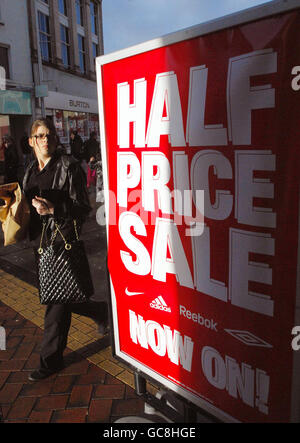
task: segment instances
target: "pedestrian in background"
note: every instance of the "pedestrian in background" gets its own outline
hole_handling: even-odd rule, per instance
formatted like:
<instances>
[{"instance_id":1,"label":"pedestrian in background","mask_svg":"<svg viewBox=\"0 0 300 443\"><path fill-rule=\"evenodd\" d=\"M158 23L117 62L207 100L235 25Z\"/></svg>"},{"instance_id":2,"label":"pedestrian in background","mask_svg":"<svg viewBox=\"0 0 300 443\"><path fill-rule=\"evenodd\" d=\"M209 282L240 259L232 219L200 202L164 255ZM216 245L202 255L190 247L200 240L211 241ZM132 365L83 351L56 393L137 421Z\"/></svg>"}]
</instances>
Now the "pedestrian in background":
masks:
<instances>
[{"instance_id":1,"label":"pedestrian in background","mask_svg":"<svg viewBox=\"0 0 300 443\"><path fill-rule=\"evenodd\" d=\"M4 183L18 182L18 173L19 159L16 144L11 136L5 136L4 141Z\"/></svg>"},{"instance_id":2,"label":"pedestrian in background","mask_svg":"<svg viewBox=\"0 0 300 443\"><path fill-rule=\"evenodd\" d=\"M35 153L36 160L30 164L26 171L23 184L24 191L30 207L29 237L36 249L41 241L42 231L46 238L46 244L50 244L56 231L56 227L58 224L63 237L70 243L76 239L73 223L75 219L79 235L83 224L91 209L87 193L85 175L79 163L71 156L61 154L57 149L57 139L54 127L46 120L37 120L32 125L29 142ZM41 346L39 368L29 376L29 381L37 381L42 380L63 368L63 352L66 347L72 312L92 318L98 325L98 331L102 333L106 332L108 318L106 302L89 301L81 303L47 304L45 313L44 334ZM61 297L65 297L62 292Z\"/></svg>"},{"instance_id":3,"label":"pedestrian in background","mask_svg":"<svg viewBox=\"0 0 300 443\"><path fill-rule=\"evenodd\" d=\"M62 144L60 138L57 134L56 138L57 136L57 151L61 154L67 154L66 149L63 143Z\"/></svg>"},{"instance_id":4,"label":"pedestrian in background","mask_svg":"<svg viewBox=\"0 0 300 443\"><path fill-rule=\"evenodd\" d=\"M25 170L33 159L34 158L33 156L31 147L29 146L28 137L27 133L25 131L24 134L20 141L20 144L21 150L23 154L23 162L24 170Z\"/></svg>"},{"instance_id":5,"label":"pedestrian in background","mask_svg":"<svg viewBox=\"0 0 300 443\"><path fill-rule=\"evenodd\" d=\"M100 148L99 150L100 145L98 141L97 140L97 136L96 132L91 132L90 137L85 143L84 146L84 156L85 158L87 163L94 160L99 152L100 152Z\"/></svg>"},{"instance_id":6,"label":"pedestrian in background","mask_svg":"<svg viewBox=\"0 0 300 443\"><path fill-rule=\"evenodd\" d=\"M99 154L99 143L97 140L97 136L96 132L91 132L90 137L85 143L84 146L84 156L88 166L87 169L87 186L88 190L91 186L91 185L96 186L96 180L97 180L95 167L92 164L96 162L97 155Z\"/></svg>"},{"instance_id":7,"label":"pedestrian in background","mask_svg":"<svg viewBox=\"0 0 300 443\"><path fill-rule=\"evenodd\" d=\"M70 136L71 140L70 144L71 148L71 155L76 159L80 161L83 159L83 141L82 139L76 130L75 130L71 132Z\"/></svg>"},{"instance_id":8,"label":"pedestrian in background","mask_svg":"<svg viewBox=\"0 0 300 443\"><path fill-rule=\"evenodd\" d=\"M103 173L101 156L100 151L96 156L96 160L89 162L89 166L93 172L94 170L96 174L96 201L101 201L101 194L103 190Z\"/></svg>"}]
</instances>

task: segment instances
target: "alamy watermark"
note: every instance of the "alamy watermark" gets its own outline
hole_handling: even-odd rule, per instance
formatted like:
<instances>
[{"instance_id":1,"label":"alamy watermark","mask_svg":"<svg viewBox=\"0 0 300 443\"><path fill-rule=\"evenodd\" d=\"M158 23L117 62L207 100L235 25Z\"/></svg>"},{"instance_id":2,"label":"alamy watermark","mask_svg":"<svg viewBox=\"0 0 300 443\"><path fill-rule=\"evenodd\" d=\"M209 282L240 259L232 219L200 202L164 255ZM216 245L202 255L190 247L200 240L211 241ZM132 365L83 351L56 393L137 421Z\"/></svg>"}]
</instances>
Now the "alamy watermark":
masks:
<instances>
[{"instance_id":1,"label":"alamy watermark","mask_svg":"<svg viewBox=\"0 0 300 443\"><path fill-rule=\"evenodd\" d=\"M291 334L295 336L292 341L291 344L292 348L294 351L298 351L300 348L300 326L294 326L291 332Z\"/></svg>"},{"instance_id":2,"label":"alamy watermark","mask_svg":"<svg viewBox=\"0 0 300 443\"><path fill-rule=\"evenodd\" d=\"M171 219L175 222L177 226L185 225L188 228L184 231L186 236L201 236L204 230L204 190L176 190L169 191L164 201L166 204L165 211L163 211L164 217ZM152 205L149 208L149 201L145 202L146 198L141 189L136 189L129 192L126 198L126 204L120 205L118 197L112 190L104 191L100 191L97 196L97 203L104 203L106 198L108 199L110 216L108 221L110 226L118 224L118 213L130 211L138 215L143 222L145 226L156 225L156 220L162 208L158 206L151 200ZM105 205L101 205L97 210L96 215L96 221L100 226L104 226L106 222ZM158 203L162 200L158 195ZM130 206L129 210L126 205Z\"/></svg>"},{"instance_id":3,"label":"alamy watermark","mask_svg":"<svg viewBox=\"0 0 300 443\"><path fill-rule=\"evenodd\" d=\"M6 332L4 328L5 327L0 326L0 350L6 350Z\"/></svg>"}]
</instances>

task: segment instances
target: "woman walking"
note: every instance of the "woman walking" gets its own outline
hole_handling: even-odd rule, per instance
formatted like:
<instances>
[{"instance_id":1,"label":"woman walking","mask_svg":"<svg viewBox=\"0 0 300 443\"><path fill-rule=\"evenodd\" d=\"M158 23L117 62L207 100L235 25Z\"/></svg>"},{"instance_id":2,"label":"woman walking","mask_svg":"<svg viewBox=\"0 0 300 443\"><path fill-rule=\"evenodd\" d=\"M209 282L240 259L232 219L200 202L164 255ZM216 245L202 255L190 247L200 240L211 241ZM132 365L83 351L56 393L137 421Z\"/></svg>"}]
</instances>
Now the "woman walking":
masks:
<instances>
[{"instance_id":1,"label":"woman walking","mask_svg":"<svg viewBox=\"0 0 300 443\"><path fill-rule=\"evenodd\" d=\"M23 184L23 188L29 204L31 212L29 231L29 236L37 248L41 243L42 231L45 242L49 245L57 233L57 225L63 238L70 243L75 240L79 233L86 217L91 210L87 193L85 175L79 163L73 157L62 154L57 151L57 139L54 128L48 120L38 120L33 123L29 139L29 145L33 148L36 159L28 167L25 173ZM107 324L107 303L87 301L82 303L54 304L48 304L45 313L44 334L41 347L40 358L40 367L29 376L29 381L38 381L47 377L63 368L63 353L67 343L67 338L71 322L72 312L90 317L99 325L99 331L105 332Z\"/></svg>"}]
</instances>

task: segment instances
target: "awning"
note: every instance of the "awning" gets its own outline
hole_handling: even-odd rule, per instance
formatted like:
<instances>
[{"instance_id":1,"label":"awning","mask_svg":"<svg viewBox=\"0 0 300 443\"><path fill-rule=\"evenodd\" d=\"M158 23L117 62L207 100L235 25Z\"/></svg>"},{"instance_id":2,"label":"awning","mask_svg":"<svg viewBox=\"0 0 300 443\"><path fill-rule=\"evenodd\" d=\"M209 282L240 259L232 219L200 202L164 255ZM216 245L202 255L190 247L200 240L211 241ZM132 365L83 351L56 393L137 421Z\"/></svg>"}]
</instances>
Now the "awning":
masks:
<instances>
[{"instance_id":1,"label":"awning","mask_svg":"<svg viewBox=\"0 0 300 443\"><path fill-rule=\"evenodd\" d=\"M28 92L18 91L4 90L0 90L0 114L24 115L32 115L31 98L31 94Z\"/></svg>"}]
</instances>

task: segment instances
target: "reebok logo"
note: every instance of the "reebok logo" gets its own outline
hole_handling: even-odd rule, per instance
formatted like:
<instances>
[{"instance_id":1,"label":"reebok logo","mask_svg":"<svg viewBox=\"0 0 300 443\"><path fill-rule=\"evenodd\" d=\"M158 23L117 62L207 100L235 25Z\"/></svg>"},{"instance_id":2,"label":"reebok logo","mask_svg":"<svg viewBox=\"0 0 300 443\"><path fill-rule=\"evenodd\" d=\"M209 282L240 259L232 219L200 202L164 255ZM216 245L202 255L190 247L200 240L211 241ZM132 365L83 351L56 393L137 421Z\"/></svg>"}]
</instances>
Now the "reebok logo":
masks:
<instances>
[{"instance_id":1,"label":"reebok logo","mask_svg":"<svg viewBox=\"0 0 300 443\"><path fill-rule=\"evenodd\" d=\"M150 304L150 307L156 309L161 310L167 312L171 312L171 308L167 306L167 305L162 296L158 296L157 298L153 300Z\"/></svg>"},{"instance_id":2,"label":"reebok logo","mask_svg":"<svg viewBox=\"0 0 300 443\"><path fill-rule=\"evenodd\" d=\"M186 309L186 307L182 305L180 305L180 316L184 316L186 318L191 320L196 323L197 323L201 326L205 326L207 328L216 331L214 332L218 332L217 327L218 323L216 323L213 319L209 319L204 317L199 313L194 313Z\"/></svg>"}]
</instances>

